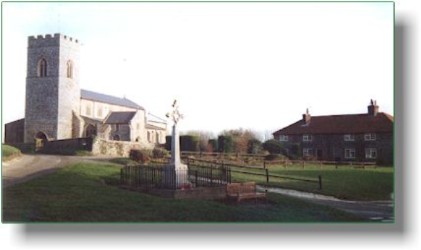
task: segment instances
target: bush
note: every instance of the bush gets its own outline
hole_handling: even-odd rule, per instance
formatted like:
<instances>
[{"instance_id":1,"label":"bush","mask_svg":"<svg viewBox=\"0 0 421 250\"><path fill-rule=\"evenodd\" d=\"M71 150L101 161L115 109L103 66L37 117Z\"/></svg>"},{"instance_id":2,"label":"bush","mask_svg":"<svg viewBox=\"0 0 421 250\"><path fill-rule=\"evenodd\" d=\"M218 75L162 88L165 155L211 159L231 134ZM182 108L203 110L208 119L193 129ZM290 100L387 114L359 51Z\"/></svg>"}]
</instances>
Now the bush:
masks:
<instances>
[{"instance_id":1,"label":"bush","mask_svg":"<svg viewBox=\"0 0 421 250\"><path fill-rule=\"evenodd\" d=\"M181 136L180 137L180 150L183 151L195 151L195 152L199 151L199 136L189 135L183 135Z\"/></svg>"},{"instance_id":2,"label":"bush","mask_svg":"<svg viewBox=\"0 0 421 250\"><path fill-rule=\"evenodd\" d=\"M255 154L259 153L262 144L261 141L258 140L253 138L253 139L248 140L248 142L247 153L251 154Z\"/></svg>"},{"instance_id":3,"label":"bush","mask_svg":"<svg viewBox=\"0 0 421 250\"><path fill-rule=\"evenodd\" d=\"M144 164L149 162L150 160L150 152L149 152L146 150L141 150L134 149L130 150L129 156L131 160L142 163Z\"/></svg>"},{"instance_id":4,"label":"bush","mask_svg":"<svg viewBox=\"0 0 421 250\"><path fill-rule=\"evenodd\" d=\"M154 148L152 151L152 158L157 159L162 159L167 157L171 154L168 151L162 148Z\"/></svg>"},{"instance_id":5,"label":"bush","mask_svg":"<svg viewBox=\"0 0 421 250\"><path fill-rule=\"evenodd\" d=\"M263 149L268 151L271 154L279 154L283 152L283 148L282 144L278 141L274 139L272 139L267 141L262 144Z\"/></svg>"},{"instance_id":6,"label":"bush","mask_svg":"<svg viewBox=\"0 0 421 250\"><path fill-rule=\"evenodd\" d=\"M218 150L219 152L228 153L232 153L234 149L234 146L233 137L228 135L228 136L221 135L219 136L218 137Z\"/></svg>"}]
</instances>

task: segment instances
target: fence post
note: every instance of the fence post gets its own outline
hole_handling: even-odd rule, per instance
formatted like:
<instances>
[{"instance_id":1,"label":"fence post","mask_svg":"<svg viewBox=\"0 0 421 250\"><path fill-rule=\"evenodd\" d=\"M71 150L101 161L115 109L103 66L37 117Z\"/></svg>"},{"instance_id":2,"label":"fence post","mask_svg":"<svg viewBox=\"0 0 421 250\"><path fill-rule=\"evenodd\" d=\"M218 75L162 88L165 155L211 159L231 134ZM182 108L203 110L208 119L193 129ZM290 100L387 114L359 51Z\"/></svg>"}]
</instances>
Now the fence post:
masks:
<instances>
[{"instance_id":1,"label":"fence post","mask_svg":"<svg viewBox=\"0 0 421 250\"><path fill-rule=\"evenodd\" d=\"M198 186L198 170L196 170L195 173L195 184L197 188Z\"/></svg>"},{"instance_id":2,"label":"fence post","mask_svg":"<svg viewBox=\"0 0 421 250\"><path fill-rule=\"evenodd\" d=\"M263 164L263 168L266 169L266 161L264 159Z\"/></svg>"},{"instance_id":3,"label":"fence post","mask_svg":"<svg viewBox=\"0 0 421 250\"><path fill-rule=\"evenodd\" d=\"M319 182L319 190L322 190L322 179L321 175L318 176Z\"/></svg>"},{"instance_id":4,"label":"fence post","mask_svg":"<svg viewBox=\"0 0 421 250\"><path fill-rule=\"evenodd\" d=\"M210 171L210 178L211 182L210 183L212 188L213 184L213 179L212 172L213 168L211 166Z\"/></svg>"},{"instance_id":5,"label":"fence post","mask_svg":"<svg viewBox=\"0 0 421 250\"><path fill-rule=\"evenodd\" d=\"M266 182L269 183L269 173L268 169L265 169L266 175Z\"/></svg>"}]
</instances>

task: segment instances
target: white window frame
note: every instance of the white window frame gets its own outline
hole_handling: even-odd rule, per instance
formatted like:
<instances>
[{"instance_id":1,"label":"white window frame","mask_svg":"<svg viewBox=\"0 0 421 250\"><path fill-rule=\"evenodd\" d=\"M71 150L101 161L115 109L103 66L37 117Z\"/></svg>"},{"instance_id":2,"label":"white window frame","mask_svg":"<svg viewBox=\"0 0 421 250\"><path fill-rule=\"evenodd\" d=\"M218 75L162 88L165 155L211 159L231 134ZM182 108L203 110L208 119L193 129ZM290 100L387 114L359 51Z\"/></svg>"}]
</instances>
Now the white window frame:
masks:
<instances>
[{"instance_id":1,"label":"white window frame","mask_svg":"<svg viewBox=\"0 0 421 250\"><path fill-rule=\"evenodd\" d=\"M288 135L280 135L279 140L279 141L283 142L287 142L289 140Z\"/></svg>"},{"instance_id":2,"label":"white window frame","mask_svg":"<svg viewBox=\"0 0 421 250\"><path fill-rule=\"evenodd\" d=\"M313 148L303 148L303 157L315 156L314 155Z\"/></svg>"},{"instance_id":3,"label":"white window frame","mask_svg":"<svg viewBox=\"0 0 421 250\"><path fill-rule=\"evenodd\" d=\"M364 140L367 141L375 141L376 139L376 134L374 133L368 133L364 134Z\"/></svg>"},{"instance_id":4,"label":"white window frame","mask_svg":"<svg viewBox=\"0 0 421 250\"><path fill-rule=\"evenodd\" d=\"M313 136L309 134L304 134L303 137L303 141L306 142L311 142L313 140Z\"/></svg>"},{"instance_id":5,"label":"white window frame","mask_svg":"<svg viewBox=\"0 0 421 250\"><path fill-rule=\"evenodd\" d=\"M344 141L355 141L355 135L353 134L345 134L344 137Z\"/></svg>"},{"instance_id":6,"label":"white window frame","mask_svg":"<svg viewBox=\"0 0 421 250\"><path fill-rule=\"evenodd\" d=\"M365 148L365 158L368 159L377 159L377 149L375 148Z\"/></svg>"},{"instance_id":7,"label":"white window frame","mask_svg":"<svg viewBox=\"0 0 421 250\"><path fill-rule=\"evenodd\" d=\"M356 152L355 148L345 148L344 153L344 158L347 159L355 159L356 157Z\"/></svg>"}]
</instances>

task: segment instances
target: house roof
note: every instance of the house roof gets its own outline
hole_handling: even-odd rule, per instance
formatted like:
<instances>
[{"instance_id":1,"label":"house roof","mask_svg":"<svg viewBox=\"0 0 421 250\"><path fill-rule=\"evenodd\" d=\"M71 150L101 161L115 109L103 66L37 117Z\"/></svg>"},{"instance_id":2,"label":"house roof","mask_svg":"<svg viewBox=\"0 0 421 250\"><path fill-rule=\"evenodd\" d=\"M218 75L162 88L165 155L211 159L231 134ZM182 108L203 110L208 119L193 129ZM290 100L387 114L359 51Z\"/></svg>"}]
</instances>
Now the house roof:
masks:
<instances>
[{"instance_id":1,"label":"house roof","mask_svg":"<svg viewBox=\"0 0 421 250\"><path fill-rule=\"evenodd\" d=\"M141 106L130 100L125 98L121 98L113 96L103 94L91 91L81 89L81 99L83 99L95 101L105 103L122 106L131 108L144 110L145 109Z\"/></svg>"},{"instance_id":2,"label":"house roof","mask_svg":"<svg viewBox=\"0 0 421 250\"><path fill-rule=\"evenodd\" d=\"M137 112L111 112L104 122L106 124L127 124L132 120L136 113Z\"/></svg>"},{"instance_id":3,"label":"house roof","mask_svg":"<svg viewBox=\"0 0 421 250\"><path fill-rule=\"evenodd\" d=\"M273 133L274 136L279 135L290 135L313 134L352 134L365 133L388 132L393 132L393 116L380 112L375 116L368 114L333 115L327 116L317 116L311 117L309 122L307 125L302 119L292 124Z\"/></svg>"}]
</instances>

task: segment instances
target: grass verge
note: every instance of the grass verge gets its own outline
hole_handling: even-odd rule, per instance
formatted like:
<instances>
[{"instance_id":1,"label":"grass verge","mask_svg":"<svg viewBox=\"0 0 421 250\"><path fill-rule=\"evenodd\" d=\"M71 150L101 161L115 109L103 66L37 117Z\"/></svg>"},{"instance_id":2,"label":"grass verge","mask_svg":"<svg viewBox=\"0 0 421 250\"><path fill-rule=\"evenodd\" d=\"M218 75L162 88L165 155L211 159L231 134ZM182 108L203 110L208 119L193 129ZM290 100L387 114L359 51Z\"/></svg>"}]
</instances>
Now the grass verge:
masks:
<instances>
[{"instance_id":1,"label":"grass verge","mask_svg":"<svg viewBox=\"0 0 421 250\"><path fill-rule=\"evenodd\" d=\"M8 161L12 159L21 155L21 151L18 149L14 147L8 145L2 144L2 161Z\"/></svg>"},{"instance_id":2,"label":"grass verge","mask_svg":"<svg viewBox=\"0 0 421 250\"><path fill-rule=\"evenodd\" d=\"M393 167L383 167L360 169L362 168L342 167L337 169L333 166L325 166L321 168L318 166L307 166L304 168L296 166L285 168L281 166L271 166L269 169L269 175L279 175L289 177L309 179L317 181L319 174L322 178L322 188L320 191L318 183L308 182L278 178L269 178L269 183L267 183L266 176L259 176L248 174L236 173L232 173L233 181L255 181L260 184L293 189L333 196L341 199L356 200L390 200L393 189L394 171ZM266 173L261 169L255 169L248 172L262 173Z\"/></svg>"},{"instance_id":3,"label":"grass verge","mask_svg":"<svg viewBox=\"0 0 421 250\"><path fill-rule=\"evenodd\" d=\"M117 186L106 185L104 180L113 180L118 183L120 168L112 165L88 163L79 163L59 170L52 174L18 185L3 189L3 222L158 222L357 222L362 220L357 217L335 209L275 194L268 194L268 203L256 203L252 202L236 204L217 201L195 200L179 200L167 199L121 189Z\"/></svg>"}]
</instances>

